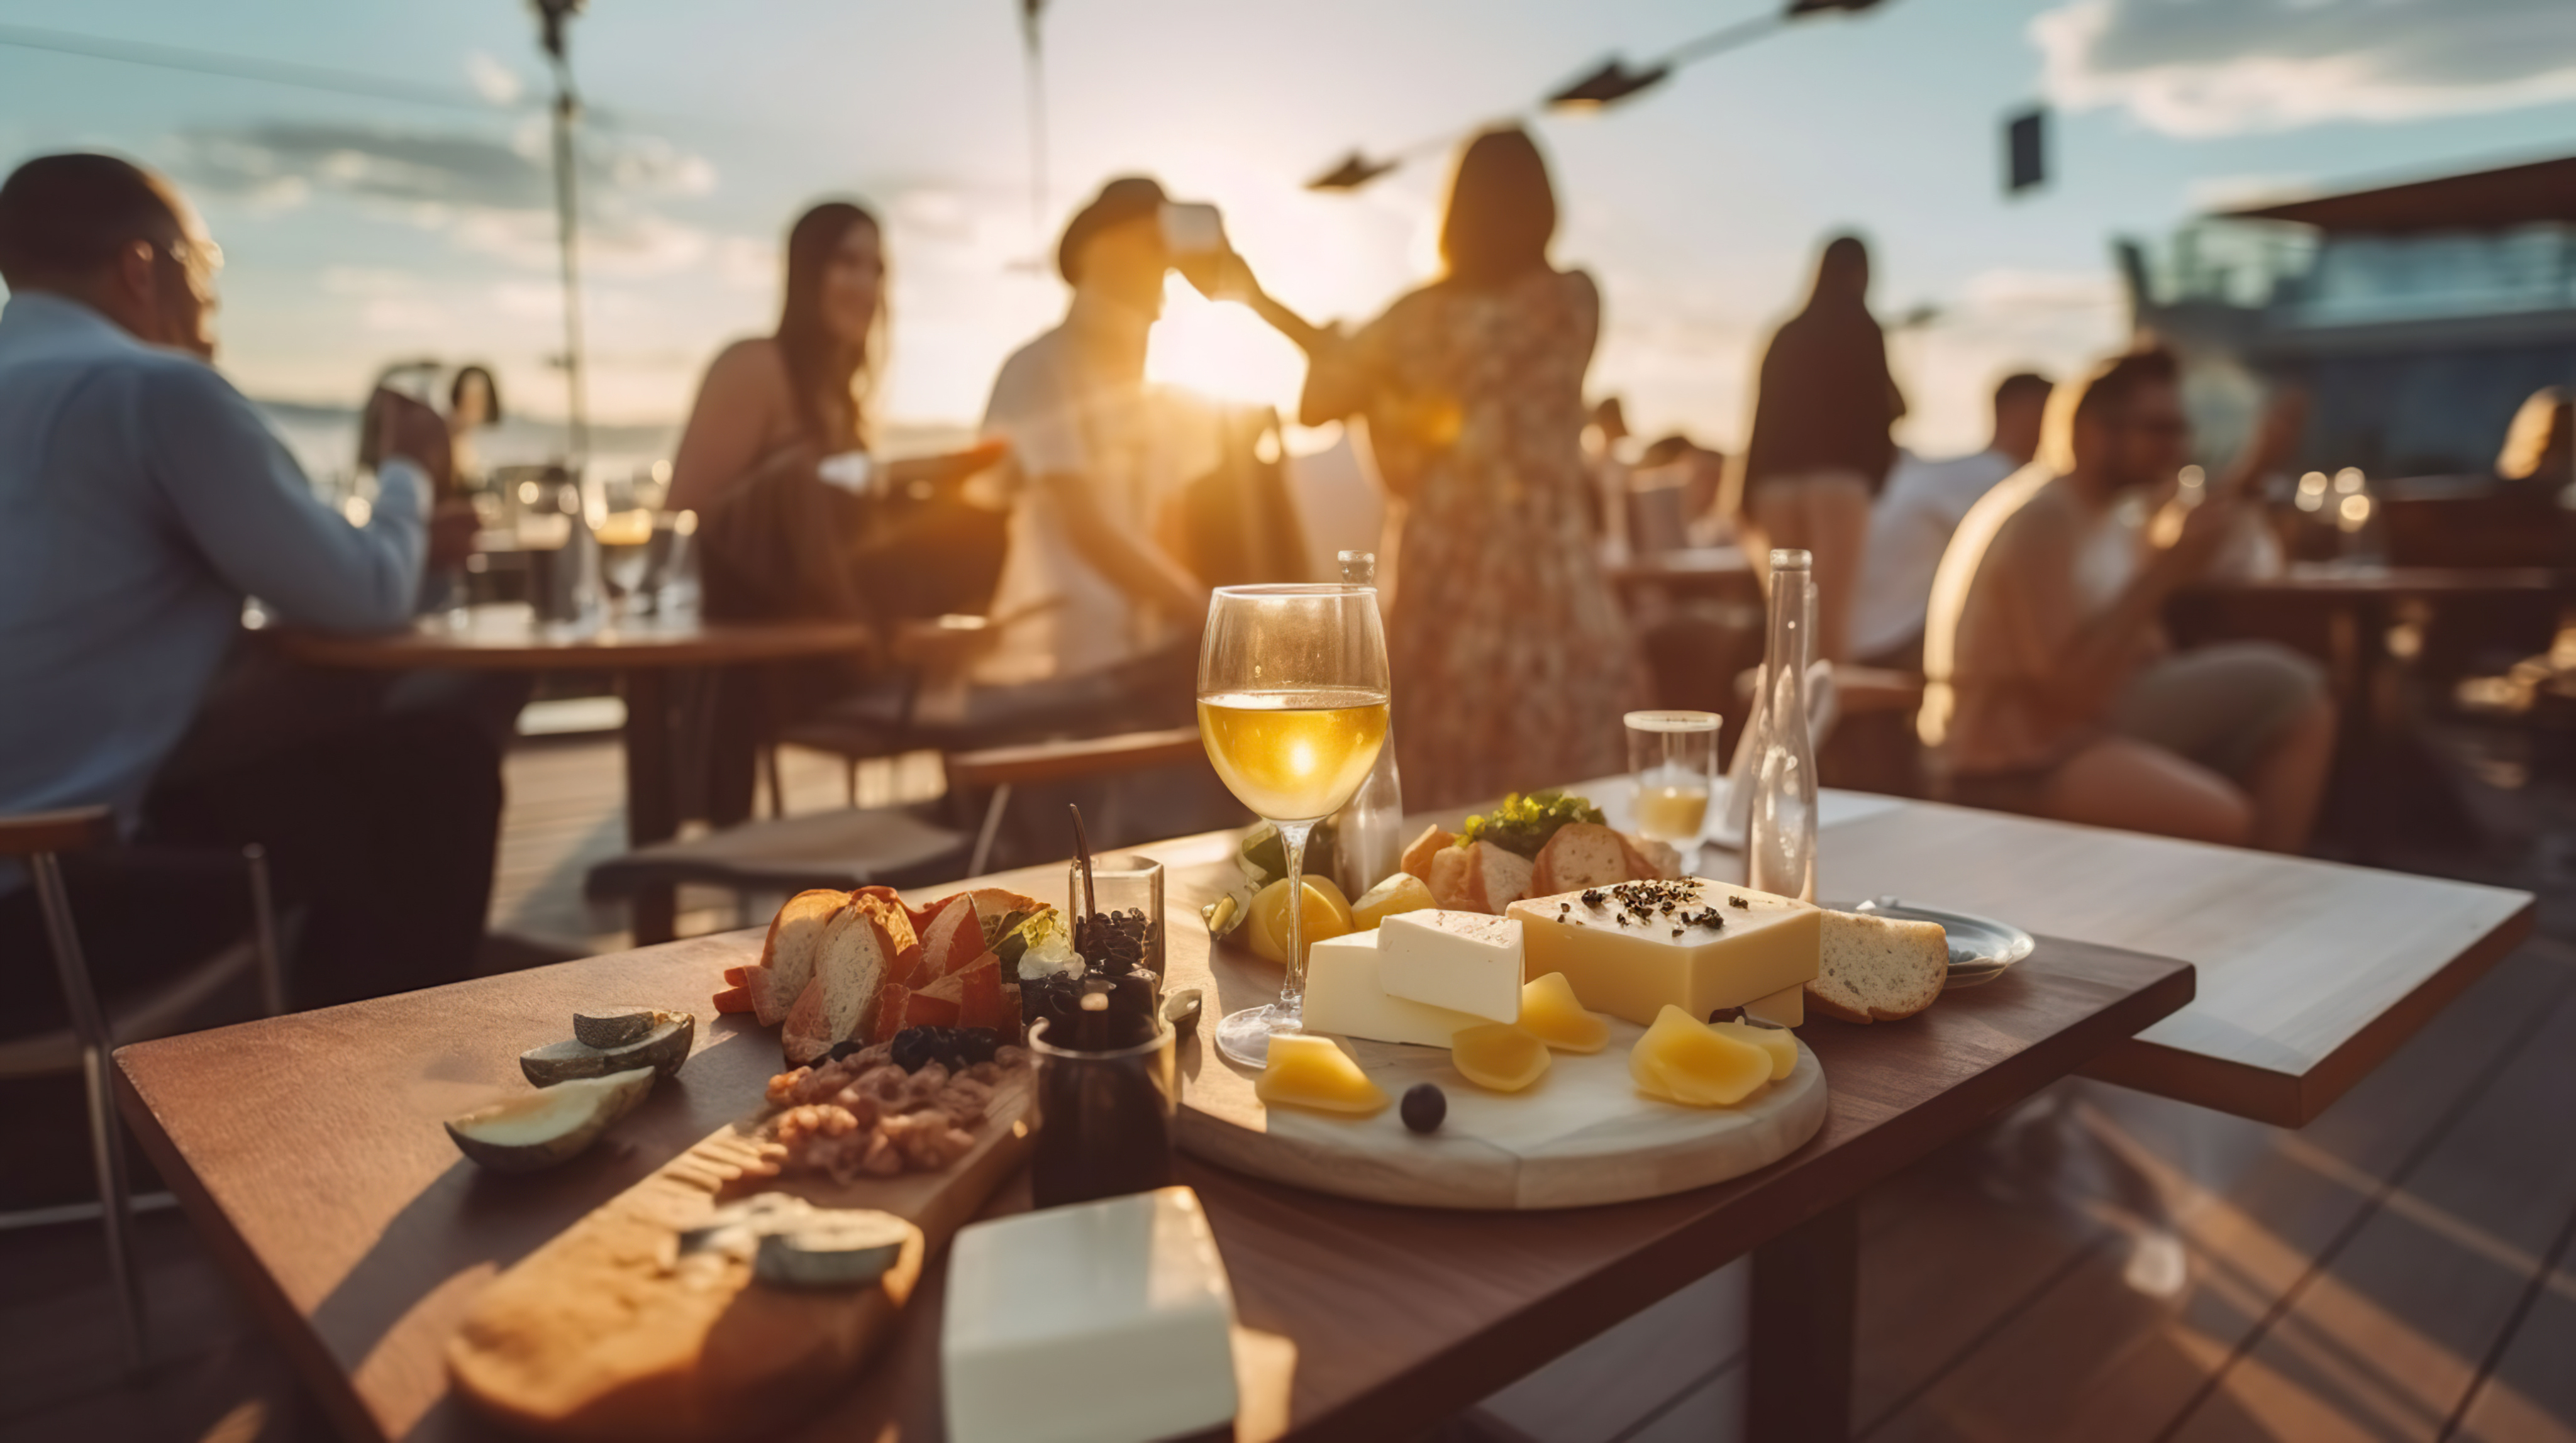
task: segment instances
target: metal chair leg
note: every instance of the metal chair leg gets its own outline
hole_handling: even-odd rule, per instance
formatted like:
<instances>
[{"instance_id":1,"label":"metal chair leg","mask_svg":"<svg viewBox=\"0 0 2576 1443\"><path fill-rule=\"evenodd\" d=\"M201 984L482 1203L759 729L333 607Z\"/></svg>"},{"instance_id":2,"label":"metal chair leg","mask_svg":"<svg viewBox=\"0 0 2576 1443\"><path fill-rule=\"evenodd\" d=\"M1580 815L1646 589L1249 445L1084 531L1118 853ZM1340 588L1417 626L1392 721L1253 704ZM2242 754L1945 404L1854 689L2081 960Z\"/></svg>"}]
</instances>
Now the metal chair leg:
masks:
<instances>
[{"instance_id":1,"label":"metal chair leg","mask_svg":"<svg viewBox=\"0 0 2576 1443\"><path fill-rule=\"evenodd\" d=\"M287 1010L285 984L268 866L263 846L252 844L243 849L253 904L255 963L260 984L263 1009L268 1016L282 1016Z\"/></svg>"},{"instance_id":2,"label":"metal chair leg","mask_svg":"<svg viewBox=\"0 0 2576 1443\"><path fill-rule=\"evenodd\" d=\"M985 874L987 864L1012 794L1012 784L1004 783L995 787L991 797L971 855L969 875L979 877Z\"/></svg>"},{"instance_id":3,"label":"metal chair leg","mask_svg":"<svg viewBox=\"0 0 2576 1443\"><path fill-rule=\"evenodd\" d=\"M93 1160L99 1184L111 1277L130 1366L139 1370L146 1361L146 1338L141 1295L132 1260L129 1232L130 1204L125 1178L121 1131L115 1112L108 1070L113 1043L89 977L73 924L57 855L38 852L28 862L74 1028L83 1043L83 1068Z\"/></svg>"}]
</instances>

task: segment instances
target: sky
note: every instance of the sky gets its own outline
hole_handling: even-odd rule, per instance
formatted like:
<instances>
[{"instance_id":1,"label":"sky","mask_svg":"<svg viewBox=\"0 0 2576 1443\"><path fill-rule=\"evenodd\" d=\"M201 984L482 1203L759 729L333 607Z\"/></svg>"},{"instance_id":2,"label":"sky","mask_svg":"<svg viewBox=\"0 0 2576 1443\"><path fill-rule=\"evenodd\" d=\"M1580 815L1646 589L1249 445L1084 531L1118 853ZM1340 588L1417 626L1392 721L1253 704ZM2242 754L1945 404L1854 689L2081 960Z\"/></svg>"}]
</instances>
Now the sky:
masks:
<instances>
[{"instance_id":1,"label":"sky","mask_svg":"<svg viewBox=\"0 0 2576 1443\"><path fill-rule=\"evenodd\" d=\"M887 219L893 330L878 414L897 426L971 425L1000 360L1062 313L1064 291L1042 259L1071 208L1108 176L1140 171L1224 208L1229 234L1277 296L1312 317L1363 320L1431 273L1446 146L1353 194L1303 188L1351 148L1387 151L1510 116L1613 53L1639 59L1764 9L1732 0L1050 0L1045 16L1046 213L1033 217L1030 106L1017 0L765 0L757 5L595 0L573 26L574 69L586 101L582 173L592 413L609 423L675 424L719 345L774 326L782 235L802 206L827 195L860 198ZM2126 335L2110 238L2158 238L2209 207L2576 152L2576 4L2565 0L1890 0L1870 15L1806 19L1599 114L1539 119L1564 214L1554 255L1601 280L1606 323L1590 389L1623 397L1633 428L1740 447L1762 340L1800 300L1821 237L1854 227L1872 240L1879 315L1933 314L1891 336L1891 359L1913 405L1899 439L1932 455L1981 445L1992 382L2023 366L2065 375ZM384 362L414 356L491 362L523 414L563 411L544 66L528 8L511 0L397 6L381 0L0 0L0 165L60 148L110 148L168 172L197 203L226 252L221 366L254 397L353 404ZM1293 403L1301 362L1245 312L1178 293L1156 334L1152 374L1233 398ZM233 56L355 82L325 91L36 49L67 35ZM2036 102L2053 107L2051 184L2009 199L1998 181L2003 118Z\"/></svg>"}]
</instances>

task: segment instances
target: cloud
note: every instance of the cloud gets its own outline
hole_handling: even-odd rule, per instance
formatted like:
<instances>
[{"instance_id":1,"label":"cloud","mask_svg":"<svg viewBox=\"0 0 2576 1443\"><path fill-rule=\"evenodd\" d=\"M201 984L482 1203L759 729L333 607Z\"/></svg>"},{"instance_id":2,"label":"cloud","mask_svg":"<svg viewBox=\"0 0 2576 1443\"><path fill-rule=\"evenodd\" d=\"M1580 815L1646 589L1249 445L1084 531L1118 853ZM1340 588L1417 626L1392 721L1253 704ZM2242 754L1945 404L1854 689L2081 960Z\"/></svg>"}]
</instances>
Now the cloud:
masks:
<instances>
[{"instance_id":1,"label":"cloud","mask_svg":"<svg viewBox=\"0 0 2576 1443\"><path fill-rule=\"evenodd\" d=\"M460 247L532 269L553 267L557 247L550 135L544 117L531 117L505 139L472 132L397 129L332 122L277 121L197 128L180 136L174 169L188 184L274 210L306 204L316 192L344 197L382 216L446 234ZM695 265L710 253L716 238L658 212L656 201L707 193L717 178L710 162L659 138L595 126L584 133L580 173L585 265L602 276L662 275Z\"/></svg>"},{"instance_id":2,"label":"cloud","mask_svg":"<svg viewBox=\"0 0 2576 1443\"><path fill-rule=\"evenodd\" d=\"M514 106L527 91L522 78L501 61L485 52L475 51L468 54L465 64L469 80L484 99L497 106Z\"/></svg>"},{"instance_id":3,"label":"cloud","mask_svg":"<svg viewBox=\"0 0 2576 1443\"><path fill-rule=\"evenodd\" d=\"M2076 0L2033 19L2029 33L2043 54L2047 93L2067 109L2124 108L2155 130L2194 137L2283 129L2330 121L2384 121L2515 108L2576 98L2576 4L2566 0Z\"/></svg>"}]
</instances>

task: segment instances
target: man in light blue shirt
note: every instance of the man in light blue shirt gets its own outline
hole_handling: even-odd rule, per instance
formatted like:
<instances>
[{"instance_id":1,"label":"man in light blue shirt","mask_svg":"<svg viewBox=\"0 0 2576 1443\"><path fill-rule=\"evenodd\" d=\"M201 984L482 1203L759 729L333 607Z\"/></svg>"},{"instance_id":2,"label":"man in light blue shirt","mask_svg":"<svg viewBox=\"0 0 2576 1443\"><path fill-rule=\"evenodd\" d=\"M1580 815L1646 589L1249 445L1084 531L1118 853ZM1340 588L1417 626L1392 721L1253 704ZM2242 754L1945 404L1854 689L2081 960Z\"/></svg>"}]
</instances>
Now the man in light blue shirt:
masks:
<instances>
[{"instance_id":1,"label":"man in light blue shirt","mask_svg":"<svg viewBox=\"0 0 2576 1443\"><path fill-rule=\"evenodd\" d=\"M329 969L375 964L313 954L343 945L331 917L354 900L353 865L413 869L378 833L409 839L411 819L368 815L391 798L371 773L427 766L448 787L465 835L483 831L482 889L488 892L495 763L442 739L443 720L393 719L364 701L324 724L229 683L227 732L277 737L265 756L230 748L174 797L166 770L226 669L240 661L245 596L289 624L349 632L407 625L424 563L431 495L448 466L446 430L427 407L381 392L374 402L391 439L370 521L356 527L322 502L253 406L211 367L216 251L186 204L160 179L109 156L65 155L30 160L0 186L0 274L10 292L0 316L0 815L107 803L128 838L269 848L282 892L310 912L303 963ZM364 977L305 976L307 996L356 995L463 969L463 955L450 964L417 957ZM0 952L34 912L22 873L0 874ZM74 913L84 929L124 925L113 897L84 908L76 888ZM480 931L481 895L453 903Z\"/></svg>"}]
</instances>

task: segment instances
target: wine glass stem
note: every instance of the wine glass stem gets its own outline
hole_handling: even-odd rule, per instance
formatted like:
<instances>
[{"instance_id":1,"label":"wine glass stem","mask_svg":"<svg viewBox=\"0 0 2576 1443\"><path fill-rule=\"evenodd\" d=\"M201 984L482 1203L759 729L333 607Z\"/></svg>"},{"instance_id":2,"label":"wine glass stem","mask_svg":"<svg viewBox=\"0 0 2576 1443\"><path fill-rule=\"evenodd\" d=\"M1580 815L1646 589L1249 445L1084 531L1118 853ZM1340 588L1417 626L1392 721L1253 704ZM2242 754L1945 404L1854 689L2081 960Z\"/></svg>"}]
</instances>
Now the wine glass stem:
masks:
<instances>
[{"instance_id":1,"label":"wine glass stem","mask_svg":"<svg viewBox=\"0 0 2576 1443\"><path fill-rule=\"evenodd\" d=\"M1281 1013L1301 1019L1306 970L1306 956L1303 922L1303 866L1305 849L1315 822L1278 823L1285 858L1288 902L1286 913L1286 961L1279 1003Z\"/></svg>"}]
</instances>

